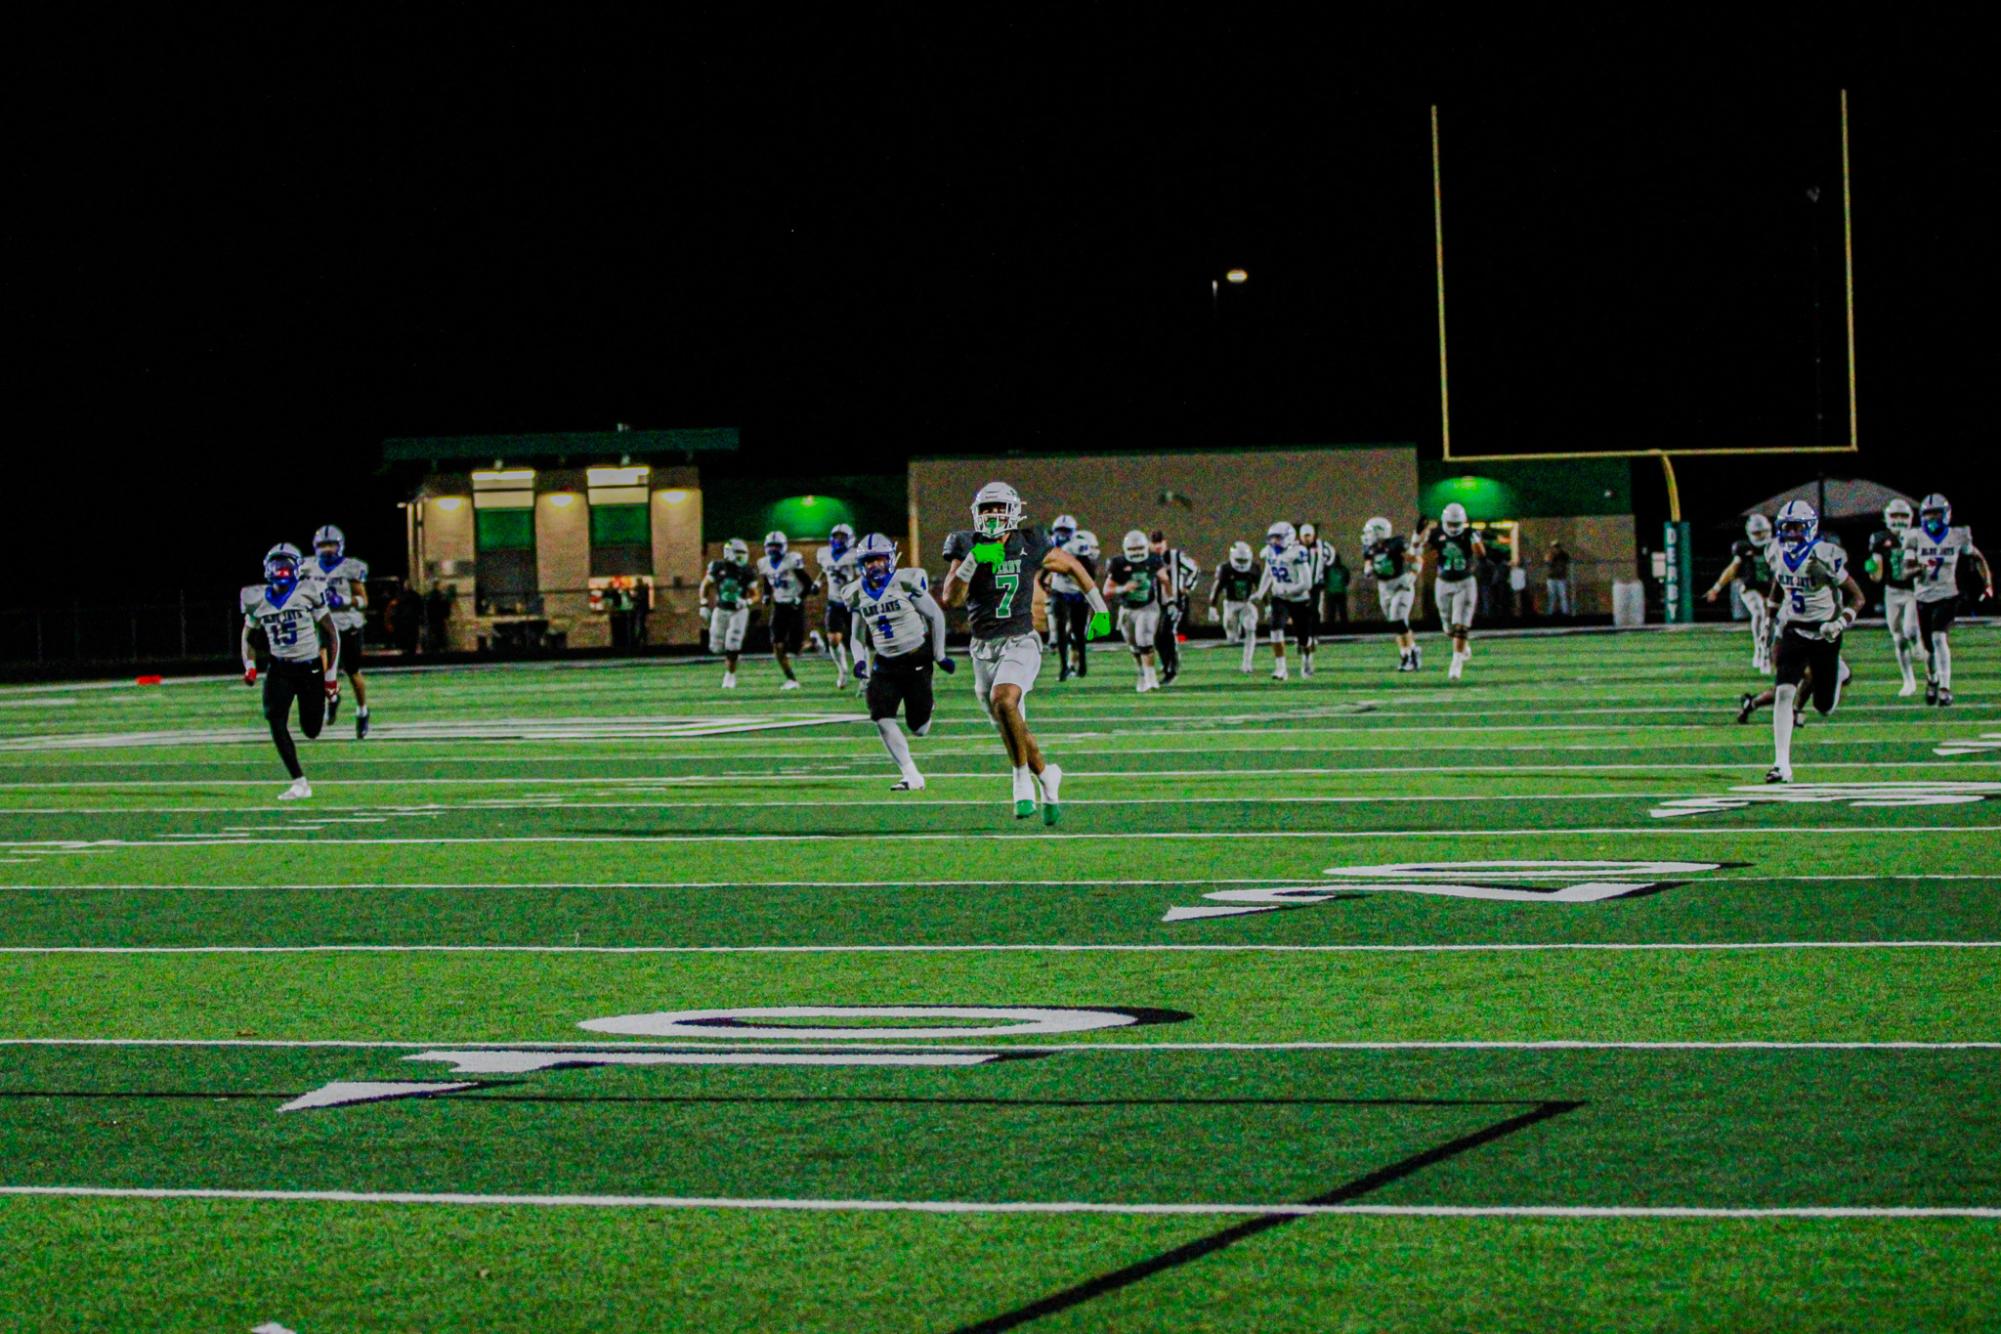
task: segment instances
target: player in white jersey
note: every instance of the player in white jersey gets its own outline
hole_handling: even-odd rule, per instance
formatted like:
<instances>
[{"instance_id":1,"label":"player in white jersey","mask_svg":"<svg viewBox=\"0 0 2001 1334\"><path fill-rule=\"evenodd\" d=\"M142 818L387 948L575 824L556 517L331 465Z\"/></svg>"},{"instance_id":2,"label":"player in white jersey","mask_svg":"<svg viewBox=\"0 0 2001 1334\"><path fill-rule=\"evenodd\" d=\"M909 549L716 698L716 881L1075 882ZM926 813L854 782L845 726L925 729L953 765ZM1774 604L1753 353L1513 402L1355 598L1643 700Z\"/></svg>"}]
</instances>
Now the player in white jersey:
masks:
<instances>
[{"instance_id":1,"label":"player in white jersey","mask_svg":"<svg viewBox=\"0 0 2001 1334\"><path fill-rule=\"evenodd\" d=\"M305 563L304 576L319 583L333 624L339 636L338 659L354 691L357 706L355 724L357 740L367 738L370 714L362 672L368 564L346 553L344 533L336 525L323 525L313 537L314 556ZM326 723L335 722L339 700L337 696L329 702Z\"/></svg>"},{"instance_id":2,"label":"player in white jersey","mask_svg":"<svg viewBox=\"0 0 2001 1334\"><path fill-rule=\"evenodd\" d=\"M1795 702L1803 687L1810 690L1813 708L1824 717L1835 712L1848 673L1840 657L1841 636L1854 622L1867 599L1847 567L1847 553L1834 543L1820 539L1814 507L1796 499L1783 506L1775 524L1776 536L1769 554L1774 580L1766 599L1775 616L1774 763L1766 776L1767 783L1786 783L1792 780L1791 744L1795 721Z\"/></svg>"},{"instance_id":3,"label":"player in white jersey","mask_svg":"<svg viewBox=\"0 0 2001 1334\"><path fill-rule=\"evenodd\" d=\"M813 587L800 554L789 549L788 537L781 531L772 531L764 539L764 555L759 558L756 568L762 586L764 598L771 606L770 636L773 655L784 677L780 690L800 689L790 658L799 653L804 639L804 600Z\"/></svg>"},{"instance_id":4,"label":"player in white jersey","mask_svg":"<svg viewBox=\"0 0 2001 1334\"><path fill-rule=\"evenodd\" d=\"M1254 657L1258 641L1259 621L1256 595L1262 579L1255 569L1255 553L1247 542L1240 541L1233 544L1226 560L1219 568L1208 599L1209 617L1212 622L1219 618L1218 601L1222 600L1220 616L1227 642L1240 644L1242 651L1241 671L1248 675L1254 671Z\"/></svg>"},{"instance_id":5,"label":"player in white jersey","mask_svg":"<svg viewBox=\"0 0 2001 1334\"><path fill-rule=\"evenodd\" d=\"M1045 649L1059 654L1059 680L1067 679L1069 666L1063 646L1068 628L1058 599L1064 595L1075 595L1075 605L1082 605L1081 592L1072 586L1076 582L1065 576L1058 577L1049 572L1039 572L1036 580L1038 592L1037 604L1043 615L1046 632ZM1075 553L1074 542L1080 528L1074 515L1059 514L1049 527L1049 537L1052 545Z\"/></svg>"},{"instance_id":6,"label":"player in white jersey","mask_svg":"<svg viewBox=\"0 0 2001 1334\"><path fill-rule=\"evenodd\" d=\"M1312 634L1311 604L1317 596L1319 572L1312 552L1298 542L1296 529L1289 521L1275 521L1268 530L1264 559L1264 574L1254 596L1269 607L1270 634L1275 660L1272 680L1288 680L1285 641L1288 626L1301 651L1303 675Z\"/></svg>"},{"instance_id":7,"label":"player in white jersey","mask_svg":"<svg viewBox=\"0 0 2001 1334\"><path fill-rule=\"evenodd\" d=\"M1993 573L1986 559L1973 542L1969 528L1952 526L1950 502L1941 494L1932 493L1920 502L1917 525L1905 531L1903 551L1915 577L1915 593L1920 639L1928 650L1926 703L1950 707L1952 662L1949 636L1959 605L1959 566L1963 559L1972 566L1984 587L1984 598L1994 598Z\"/></svg>"},{"instance_id":8,"label":"player in white jersey","mask_svg":"<svg viewBox=\"0 0 2001 1334\"><path fill-rule=\"evenodd\" d=\"M851 611L857 654L866 652L866 691L871 719L901 776L891 791L917 791L926 786L895 717L900 707L912 735L927 735L934 709L933 666L951 675L956 666L945 650L946 622L944 612L929 591L928 579L921 569L897 569L897 550L884 534L871 533L856 547L859 578L838 594Z\"/></svg>"},{"instance_id":9,"label":"player in white jersey","mask_svg":"<svg viewBox=\"0 0 2001 1334\"><path fill-rule=\"evenodd\" d=\"M708 652L724 656L725 668L722 689L733 689L737 686L736 676L751 609L760 596L759 583L750 562L748 543L733 537L724 544L722 558L709 564L697 595L708 631Z\"/></svg>"},{"instance_id":10,"label":"player in white jersey","mask_svg":"<svg viewBox=\"0 0 2001 1334\"><path fill-rule=\"evenodd\" d=\"M847 681L851 632L851 611L841 595L857 578L855 535L852 526L842 522L831 529L827 544L816 552L820 573L817 585L825 594L824 628L829 653L836 667L836 689L843 688Z\"/></svg>"},{"instance_id":11,"label":"player in white jersey","mask_svg":"<svg viewBox=\"0 0 2001 1334\"><path fill-rule=\"evenodd\" d=\"M263 712L282 761L293 781L280 800L310 799L313 791L303 772L289 727L292 700L297 699L302 729L309 740L318 737L329 703L338 697L340 637L331 620L320 583L303 577L305 562L296 548L284 542L269 550L264 561L265 584L244 589L240 603L244 618L241 645L245 685L257 685L259 673L251 645L252 631L262 631L270 660L263 684Z\"/></svg>"},{"instance_id":12,"label":"player in white jersey","mask_svg":"<svg viewBox=\"0 0 2001 1334\"><path fill-rule=\"evenodd\" d=\"M1471 528L1465 507L1455 501L1444 506L1437 527L1427 526L1419 538L1420 551L1435 556L1434 601L1444 627L1450 636L1453 650L1447 680L1459 680L1470 657L1470 630L1478 604L1477 563L1485 557L1486 549L1479 533Z\"/></svg>"}]
</instances>

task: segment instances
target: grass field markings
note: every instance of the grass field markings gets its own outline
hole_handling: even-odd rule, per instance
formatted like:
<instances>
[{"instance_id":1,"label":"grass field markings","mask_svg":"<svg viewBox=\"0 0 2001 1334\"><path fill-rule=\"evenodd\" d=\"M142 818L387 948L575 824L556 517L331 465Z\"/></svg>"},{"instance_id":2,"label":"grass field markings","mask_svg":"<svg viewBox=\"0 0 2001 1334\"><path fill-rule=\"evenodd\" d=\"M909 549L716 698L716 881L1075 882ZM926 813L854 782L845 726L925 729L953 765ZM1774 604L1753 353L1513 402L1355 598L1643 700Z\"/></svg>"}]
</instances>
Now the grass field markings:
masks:
<instances>
[{"instance_id":1,"label":"grass field markings","mask_svg":"<svg viewBox=\"0 0 2001 1334\"><path fill-rule=\"evenodd\" d=\"M371 731L371 739L377 743L399 739L476 741L494 739L542 740L651 739L695 738L869 721L866 713L830 712L808 716L696 718L471 719L453 722L383 722ZM0 750L38 751L197 744L235 745L269 740L268 730L250 727L67 734L0 736Z\"/></svg>"},{"instance_id":2,"label":"grass field markings","mask_svg":"<svg viewBox=\"0 0 2001 1334\"><path fill-rule=\"evenodd\" d=\"M1824 941L1814 940L1692 942L1474 942L1377 944L1234 943L1220 942L1050 943L877 943L830 945L716 945L388 944L105 946L0 946L0 956L129 955L142 956L378 954L470 954L603 955L611 956L768 954L779 955L1047 953L1138 953L1413 954L1595 952L1710 952L1822 950L2001 949L2001 940L1884 939Z\"/></svg>"},{"instance_id":3,"label":"grass field markings","mask_svg":"<svg viewBox=\"0 0 2001 1334\"><path fill-rule=\"evenodd\" d=\"M633 1042L618 1043L619 1050L870 1051L902 1052L1178 1054L1208 1052L1601 1051L1855 1051L1922 1052L2001 1051L2001 1040L1721 1040L1467 1039L1244 1042L1223 1040L1184 1042L1109 1040L1094 1043L978 1045L927 1043L920 1047L898 1042L828 1041L797 1048L774 1042L750 1044L721 1040L686 1039L672 1044ZM0 1037L0 1047L336 1050L368 1051L453 1050L598 1051L606 1045L574 1042L472 1042L352 1039Z\"/></svg>"},{"instance_id":4,"label":"grass field markings","mask_svg":"<svg viewBox=\"0 0 2001 1334\"><path fill-rule=\"evenodd\" d=\"M846 833L526 835L338 838L190 837L184 839L0 840L0 849L93 852L135 849L284 846L343 847L422 845L426 846L856 842L1055 841L1178 841L1263 839L1530 838L1668 835L1680 837L1821 836L1905 836L1928 834L2001 833L2001 825L1815 826L1740 825L1720 827L1681 826L1625 827L1367 830L1287 830L1072 832L1030 831L1014 833L974 830L955 832L877 832Z\"/></svg>"},{"instance_id":5,"label":"grass field markings","mask_svg":"<svg viewBox=\"0 0 2001 1334\"><path fill-rule=\"evenodd\" d=\"M1329 1206L1284 1202L1257 1204L1160 1202L871 1200L472 1193L21 1185L0 1184L0 1196L146 1199L562 1208L701 1209L838 1212L909 1212L943 1214L1075 1214L1219 1216L1272 1214L1460 1218L1497 1217L1572 1219L2001 1219L2001 1206L1785 1206L1769 1207L1342 1204Z\"/></svg>"},{"instance_id":6,"label":"grass field markings","mask_svg":"<svg viewBox=\"0 0 2001 1334\"><path fill-rule=\"evenodd\" d=\"M1295 1212L1266 1212L1216 1232L1072 1285L1006 1313L961 1326L956 1334L996 1334L1073 1308L1230 1247L1262 1233L1294 1222L1303 1215ZM1349 1181L1306 1202L1309 1206L1338 1207L1429 1168L1584 1106L1575 1101L1550 1101Z\"/></svg>"},{"instance_id":7,"label":"grass field markings","mask_svg":"<svg viewBox=\"0 0 2001 1334\"><path fill-rule=\"evenodd\" d=\"M1698 875L1737 864L1675 861L1505 859L1480 861L1400 863L1325 868L1323 883L1215 891L1205 895L1208 905L1170 907L1160 921L1171 922L1235 917L1301 908L1373 893L1412 893L1499 902L1586 903L1648 895L1678 886L1684 881L1646 877ZM1569 880L1561 885L1495 884L1493 880Z\"/></svg>"},{"instance_id":8,"label":"grass field markings","mask_svg":"<svg viewBox=\"0 0 2001 1334\"><path fill-rule=\"evenodd\" d=\"M2001 733L1984 733L1980 738L1968 740L1951 742L1934 749L1934 753L1941 756L1961 756L1973 754L2001 751Z\"/></svg>"},{"instance_id":9,"label":"grass field markings","mask_svg":"<svg viewBox=\"0 0 2001 1334\"><path fill-rule=\"evenodd\" d=\"M1845 804L1853 808L1899 808L1980 803L2001 793L2001 782L1912 782L1886 781L1877 783L1772 785L1742 785L1732 788L1729 794L1701 795L1678 798L1651 812L1658 819L1743 809L1754 805Z\"/></svg>"}]
</instances>

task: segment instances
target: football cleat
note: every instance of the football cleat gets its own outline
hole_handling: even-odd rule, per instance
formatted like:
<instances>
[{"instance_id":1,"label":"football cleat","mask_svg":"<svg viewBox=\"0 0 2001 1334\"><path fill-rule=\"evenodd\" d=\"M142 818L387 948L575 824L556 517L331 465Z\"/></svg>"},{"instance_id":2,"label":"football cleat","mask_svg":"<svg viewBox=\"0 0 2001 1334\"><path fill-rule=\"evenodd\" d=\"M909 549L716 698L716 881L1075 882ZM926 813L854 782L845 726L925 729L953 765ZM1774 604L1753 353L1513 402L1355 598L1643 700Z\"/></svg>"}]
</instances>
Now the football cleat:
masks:
<instances>
[{"instance_id":1,"label":"football cleat","mask_svg":"<svg viewBox=\"0 0 2001 1334\"><path fill-rule=\"evenodd\" d=\"M356 725L356 740L365 740L369 733L369 715L363 711L357 713L355 721Z\"/></svg>"},{"instance_id":2,"label":"football cleat","mask_svg":"<svg viewBox=\"0 0 2001 1334\"><path fill-rule=\"evenodd\" d=\"M922 791L926 785L924 778L920 775L913 775L902 778L889 789L894 792Z\"/></svg>"},{"instance_id":3,"label":"football cleat","mask_svg":"<svg viewBox=\"0 0 2001 1334\"><path fill-rule=\"evenodd\" d=\"M727 673L723 679L721 689L733 689L737 687L736 676L732 673Z\"/></svg>"},{"instance_id":4,"label":"football cleat","mask_svg":"<svg viewBox=\"0 0 2001 1334\"><path fill-rule=\"evenodd\" d=\"M1789 766L1775 765L1768 770L1764 780L1768 784L1786 784L1792 782L1792 772Z\"/></svg>"},{"instance_id":5,"label":"football cleat","mask_svg":"<svg viewBox=\"0 0 2001 1334\"><path fill-rule=\"evenodd\" d=\"M340 696L337 692L328 696L325 711L325 722L330 725L336 721L340 702Z\"/></svg>"},{"instance_id":6,"label":"football cleat","mask_svg":"<svg viewBox=\"0 0 2001 1334\"><path fill-rule=\"evenodd\" d=\"M1948 687L1942 686L1938 688L1937 699L1937 706L1942 707L1952 706L1953 700L1952 690Z\"/></svg>"},{"instance_id":7,"label":"football cleat","mask_svg":"<svg viewBox=\"0 0 2001 1334\"><path fill-rule=\"evenodd\" d=\"M796 679L788 678L783 681L779 687L781 691L796 690L801 688L800 684Z\"/></svg>"},{"instance_id":8,"label":"football cleat","mask_svg":"<svg viewBox=\"0 0 2001 1334\"><path fill-rule=\"evenodd\" d=\"M313 795L310 783L305 777L301 776L293 781L289 788L280 794L279 800L284 801L308 799Z\"/></svg>"},{"instance_id":9,"label":"football cleat","mask_svg":"<svg viewBox=\"0 0 2001 1334\"><path fill-rule=\"evenodd\" d=\"M1938 697L1938 682L1928 679L1925 688L1925 701L1927 705L1936 705Z\"/></svg>"},{"instance_id":10,"label":"football cleat","mask_svg":"<svg viewBox=\"0 0 2001 1334\"><path fill-rule=\"evenodd\" d=\"M1899 697L1909 697L1914 696L1917 692L1917 687L1914 680L1905 680L1898 693Z\"/></svg>"},{"instance_id":11,"label":"football cleat","mask_svg":"<svg viewBox=\"0 0 2001 1334\"><path fill-rule=\"evenodd\" d=\"M1740 695L1739 708L1736 719L1737 723L1742 724L1748 723L1755 712L1757 707L1756 695L1746 692Z\"/></svg>"}]
</instances>

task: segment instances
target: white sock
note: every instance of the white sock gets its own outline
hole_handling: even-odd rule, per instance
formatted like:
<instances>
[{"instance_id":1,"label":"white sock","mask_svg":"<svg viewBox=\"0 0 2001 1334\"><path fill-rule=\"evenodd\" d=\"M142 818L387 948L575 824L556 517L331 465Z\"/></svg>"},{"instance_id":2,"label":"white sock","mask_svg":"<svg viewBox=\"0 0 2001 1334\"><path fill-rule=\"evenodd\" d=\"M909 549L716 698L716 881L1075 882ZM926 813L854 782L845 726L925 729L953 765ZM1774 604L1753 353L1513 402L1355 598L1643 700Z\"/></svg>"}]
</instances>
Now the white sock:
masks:
<instances>
[{"instance_id":1,"label":"white sock","mask_svg":"<svg viewBox=\"0 0 2001 1334\"><path fill-rule=\"evenodd\" d=\"M1913 683L1914 679L1911 643L1899 636L1893 638L1896 659L1901 676L1906 684Z\"/></svg>"},{"instance_id":2,"label":"white sock","mask_svg":"<svg viewBox=\"0 0 2001 1334\"><path fill-rule=\"evenodd\" d=\"M1947 636L1942 633L1935 633L1933 637L1933 658L1936 680L1942 689L1951 689L1951 653Z\"/></svg>"},{"instance_id":3,"label":"white sock","mask_svg":"<svg viewBox=\"0 0 2001 1334\"><path fill-rule=\"evenodd\" d=\"M369 717L369 711L367 706L363 705L358 707L357 716L363 718Z\"/></svg>"},{"instance_id":4,"label":"white sock","mask_svg":"<svg viewBox=\"0 0 2001 1334\"><path fill-rule=\"evenodd\" d=\"M1790 771L1791 763L1791 745L1794 726L1794 706L1796 687L1787 685L1777 687L1773 707L1773 729L1776 766Z\"/></svg>"},{"instance_id":5,"label":"white sock","mask_svg":"<svg viewBox=\"0 0 2001 1334\"><path fill-rule=\"evenodd\" d=\"M1046 764L1038 779L1044 801L1051 805L1059 804L1059 794L1062 771L1058 766Z\"/></svg>"},{"instance_id":6,"label":"white sock","mask_svg":"<svg viewBox=\"0 0 2001 1334\"><path fill-rule=\"evenodd\" d=\"M907 740L895 719L887 718L875 721L885 748L903 776L913 779L919 775L910 753Z\"/></svg>"},{"instance_id":7,"label":"white sock","mask_svg":"<svg viewBox=\"0 0 2001 1334\"><path fill-rule=\"evenodd\" d=\"M1017 801L1034 799L1035 789L1032 776L1026 764L1013 767L1012 773L1012 785L1013 797Z\"/></svg>"},{"instance_id":8,"label":"white sock","mask_svg":"<svg viewBox=\"0 0 2001 1334\"><path fill-rule=\"evenodd\" d=\"M1251 671L1254 667L1254 660L1256 648L1256 642L1255 637L1246 637L1243 644L1242 665L1244 671Z\"/></svg>"}]
</instances>

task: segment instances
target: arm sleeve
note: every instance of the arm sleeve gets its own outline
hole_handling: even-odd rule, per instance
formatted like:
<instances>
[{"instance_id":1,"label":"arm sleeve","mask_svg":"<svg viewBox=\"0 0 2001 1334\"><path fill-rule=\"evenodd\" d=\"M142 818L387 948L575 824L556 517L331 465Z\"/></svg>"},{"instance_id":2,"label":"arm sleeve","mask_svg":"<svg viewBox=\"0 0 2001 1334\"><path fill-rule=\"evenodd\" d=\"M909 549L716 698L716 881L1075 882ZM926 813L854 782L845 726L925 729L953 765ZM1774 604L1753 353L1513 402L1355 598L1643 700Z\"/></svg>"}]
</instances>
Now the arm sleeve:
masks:
<instances>
[{"instance_id":1,"label":"arm sleeve","mask_svg":"<svg viewBox=\"0 0 2001 1334\"><path fill-rule=\"evenodd\" d=\"M929 624L931 635L931 645L934 658L941 659L946 656L946 633L947 625L944 611L928 591L916 590L912 599L913 605Z\"/></svg>"}]
</instances>

